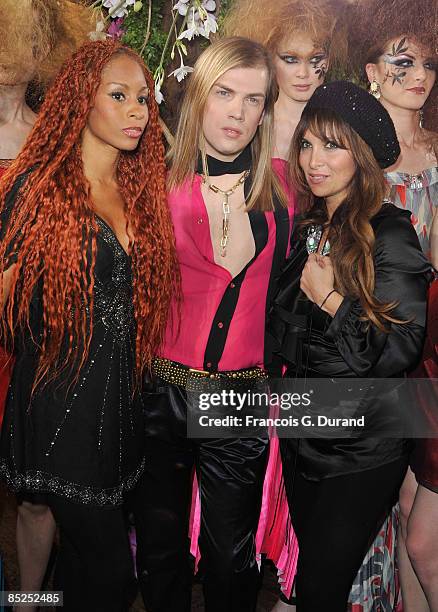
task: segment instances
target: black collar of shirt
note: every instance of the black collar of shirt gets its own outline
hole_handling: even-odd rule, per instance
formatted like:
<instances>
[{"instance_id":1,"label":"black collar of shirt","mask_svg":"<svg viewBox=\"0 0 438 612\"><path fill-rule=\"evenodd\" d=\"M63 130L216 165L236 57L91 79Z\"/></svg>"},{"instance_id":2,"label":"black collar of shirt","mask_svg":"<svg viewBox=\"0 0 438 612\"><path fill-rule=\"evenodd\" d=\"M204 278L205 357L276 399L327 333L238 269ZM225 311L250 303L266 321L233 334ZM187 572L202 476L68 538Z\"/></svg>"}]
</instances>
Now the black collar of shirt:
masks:
<instances>
[{"instance_id":1,"label":"black collar of shirt","mask_svg":"<svg viewBox=\"0 0 438 612\"><path fill-rule=\"evenodd\" d=\"M206 156L207 160L207 167L209 176L220 176L226 174L239 174L251 168L252 163L251 148L250 143L233 161L228 162L217 159L209 155ZM196 172L203 175L202 159L199 155Z\"/></svg>"}]
</instances>

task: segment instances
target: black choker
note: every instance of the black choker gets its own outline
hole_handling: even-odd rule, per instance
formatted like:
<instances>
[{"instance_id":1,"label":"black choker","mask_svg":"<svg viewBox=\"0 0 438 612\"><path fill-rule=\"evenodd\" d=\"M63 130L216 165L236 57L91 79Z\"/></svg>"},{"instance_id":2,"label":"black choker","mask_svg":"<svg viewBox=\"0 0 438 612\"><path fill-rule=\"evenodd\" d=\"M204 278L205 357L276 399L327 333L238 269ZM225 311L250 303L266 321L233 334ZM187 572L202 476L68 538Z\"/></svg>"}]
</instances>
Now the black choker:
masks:
<instances>
[{"instance_id":1,"label":"black choker","mask_svg":"<svg viewBox=\"0 0 438 612\"><path fill-rule=\"evenodd\" d=\"M207 160L208 176L220 176L226 174L239 174L250 169L252 164L251 149L250 144L232 161L228 162L217 159L209 155L206 156ZM199 174L203 174L202 159L199 155L196 172Z\"/></svg>"}]
</instances>

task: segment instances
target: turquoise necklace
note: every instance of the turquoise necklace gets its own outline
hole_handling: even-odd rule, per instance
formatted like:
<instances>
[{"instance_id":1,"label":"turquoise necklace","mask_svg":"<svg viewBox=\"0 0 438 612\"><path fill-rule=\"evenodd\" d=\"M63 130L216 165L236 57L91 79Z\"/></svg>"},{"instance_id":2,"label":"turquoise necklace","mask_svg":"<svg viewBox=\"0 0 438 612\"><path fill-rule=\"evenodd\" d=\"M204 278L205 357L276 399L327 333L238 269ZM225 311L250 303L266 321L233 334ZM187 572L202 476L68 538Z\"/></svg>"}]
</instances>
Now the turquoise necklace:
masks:
<instances>
[{"instance_id":1,"label":"turquoise necklace","mask_svg":"<svg viewBox=\"0 0 438 612\"><path fill-rule=\"evenodd\" d=\"M319 247L323 231L321 225L311 225L308 229L306 243L306 249L309 254L317 252ZM328 240L326 240L321 253L322 257L328 255L330 251L330 245Z\"/></svg>"}]
</instances>

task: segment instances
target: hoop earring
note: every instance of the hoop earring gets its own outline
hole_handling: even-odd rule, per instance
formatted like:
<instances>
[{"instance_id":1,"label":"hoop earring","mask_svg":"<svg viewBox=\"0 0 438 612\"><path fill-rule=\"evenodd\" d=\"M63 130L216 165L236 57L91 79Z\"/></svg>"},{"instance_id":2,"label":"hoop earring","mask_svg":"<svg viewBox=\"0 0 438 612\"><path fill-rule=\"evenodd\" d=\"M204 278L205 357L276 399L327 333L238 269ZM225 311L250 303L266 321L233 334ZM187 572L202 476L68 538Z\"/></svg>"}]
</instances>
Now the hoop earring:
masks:
<instances>
[{"instance_id":1,"label":"hoop earring","mask_svg":"<svg viewBox=\"0 0 438 612\"><path fill-rule=\"evenodd\" d=\"M370 93L378 100L380 99L381 95L381 91L379 83L374 79L373 80L370 85Z\"/></svg>"},{"instance_id":2,"label":"hoop earring","mask_svg":"<svg viewBox=\"0 0 438 612\"><path fill-rule=\"evenodd\" d=\"M423 109L420 109L419 112L419 126L420 128L424 128L424 113Z\"/></svg>"}]
</instances>

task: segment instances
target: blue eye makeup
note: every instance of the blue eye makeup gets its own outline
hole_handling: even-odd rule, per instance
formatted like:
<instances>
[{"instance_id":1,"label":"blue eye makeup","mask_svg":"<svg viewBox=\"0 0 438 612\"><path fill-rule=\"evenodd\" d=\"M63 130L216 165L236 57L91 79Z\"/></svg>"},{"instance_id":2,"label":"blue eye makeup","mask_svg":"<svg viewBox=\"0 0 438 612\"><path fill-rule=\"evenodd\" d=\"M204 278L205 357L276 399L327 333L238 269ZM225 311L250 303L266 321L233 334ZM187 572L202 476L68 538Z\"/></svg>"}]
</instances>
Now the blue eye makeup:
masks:
<instances>
[{"instance_id":1,"label":"blue eye makeup","mask_svg":"<svg viewBox=\"0 0 438 612\"><path fill-rule=\"evenodd\" d=\"M314 57L310 59L310 63L315 66L321 62L327 59L327 56L324 54L319 54L321 55L314 56Z\"/></svg>"},{"instance_id":2,"label":"blue eye makeup","mask_svg":"<svg viewBox=\"0 0 438 612\"><path fill-rule=\"evenodd\" d=\"M278 57L286 63L291 64L298 63L298 59L296 56L285 54L281 55L278 55Z\"/></svg>"},{"instance_id":3,"label":"blue eye makeup","mask_svg":"<svg viewBox=\"0 0 438 612\"><path fill-rule=\"evenodd\" d=\"M409 68L413 66L414 64L413 60L409 58L394 58L390 56L386 55L384 57L384 61L387 63L392 65L397 68Z\"/></svg>"},{"instance_id":4,"label":"blue eye makeup","mask_svg":"<svg viewBox=\"0 0 438 612\"><path fill-rule=\"evenodd\" d=\"M402 85L407 70L420 65L420 59L424 59L422 55L417 58L415 49L409 49L409 44L406 38L402 38L401 40L392 44L391 50L384 54L382 58L384 63L388 66L385 76L384 83L388 79L392 78L392 85L397 83ZM426 70L437 71L437 64L431 57L422 62L422 65Z\"/></svg>"}]
</instances>

